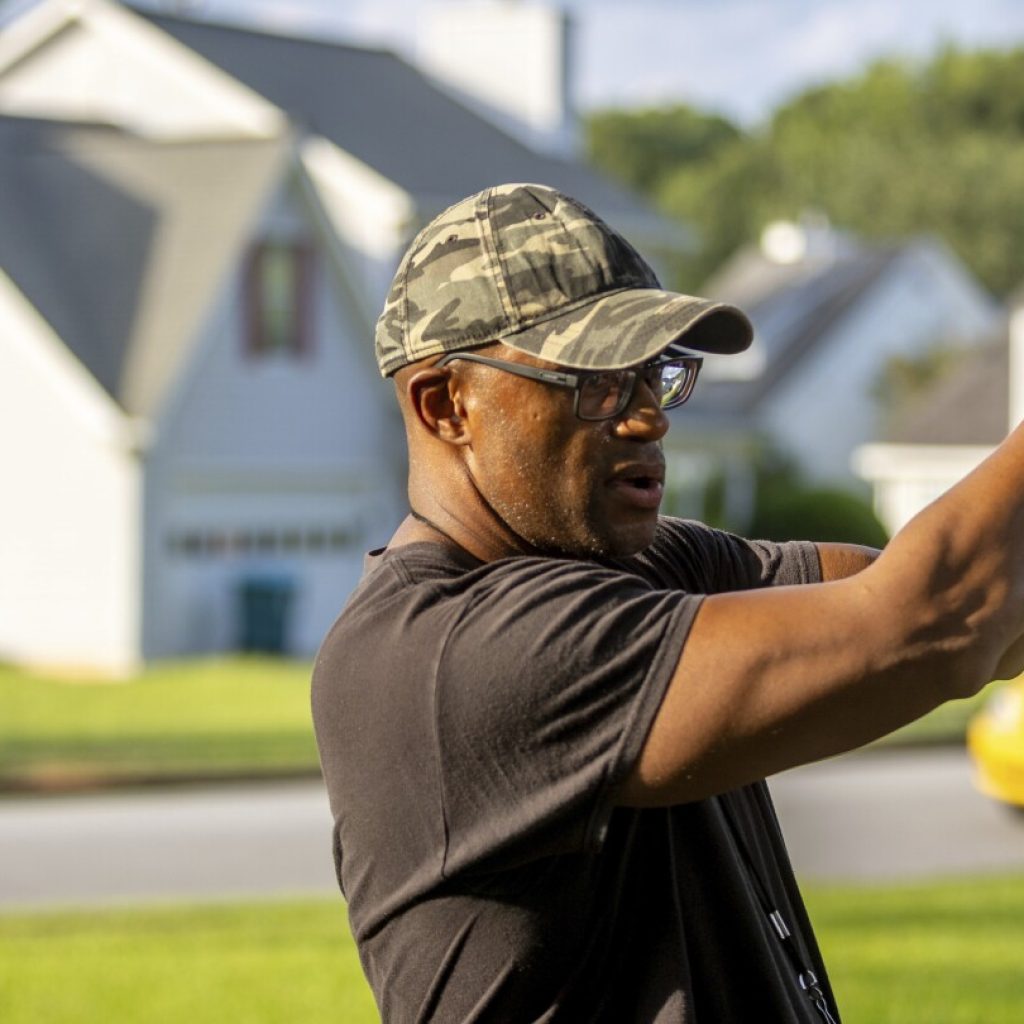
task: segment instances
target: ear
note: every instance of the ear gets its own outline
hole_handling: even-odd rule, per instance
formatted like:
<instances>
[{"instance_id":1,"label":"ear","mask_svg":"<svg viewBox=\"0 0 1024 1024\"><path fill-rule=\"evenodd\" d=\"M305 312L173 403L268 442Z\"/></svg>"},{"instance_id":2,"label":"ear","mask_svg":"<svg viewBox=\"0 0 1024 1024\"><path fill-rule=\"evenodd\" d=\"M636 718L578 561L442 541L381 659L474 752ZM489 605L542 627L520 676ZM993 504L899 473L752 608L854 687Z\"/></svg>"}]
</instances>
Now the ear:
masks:
<instances>
[{"instance_id":1,"label":"ear","mask_svg":"<svg viewBox=\"0 0 1024 1024\"><path fill-rule=\"evenodd\" d=\"M416 373L408 380L406 387L407 399L417 418L434 436L449 443L460 445L468 444L470 440L469 430L458 379L455 374L447 368L427 368Z\"/></svg>"}]
</instances>

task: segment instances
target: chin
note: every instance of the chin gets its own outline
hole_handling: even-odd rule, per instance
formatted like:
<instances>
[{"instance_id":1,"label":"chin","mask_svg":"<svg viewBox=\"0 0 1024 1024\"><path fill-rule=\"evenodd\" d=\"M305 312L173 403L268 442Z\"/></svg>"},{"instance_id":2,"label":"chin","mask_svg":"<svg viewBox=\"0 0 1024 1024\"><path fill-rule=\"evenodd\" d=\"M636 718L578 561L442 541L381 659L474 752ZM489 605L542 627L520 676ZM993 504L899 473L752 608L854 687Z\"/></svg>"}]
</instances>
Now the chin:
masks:
<instances>
[{"instance_id":1,"label":"chin","mask_svg":"<svg viewBox=\"0 0 1024 1024\"><path fill-rule=\"evenodd\" d=\"M590 541L574 553L584 557L600 557L623 558L638 554L650 546L654 539L657 526L657 518L649 522L635 523L615 529L611 528L594 532Z\"/></svg>"},{"instance_id":2,"label":"chin","mask_svg":"<svg viewBox=\"0 0 1024 1024\"><path fill-rule=\"evenodd\" d=\"M655 531L653 527L648 530L643 531L642 536L639 531L635 531L627 538L619 538L614 544L610 545L606 554L613 557L627 557L638 554L650 546L653 542Z\"/></svg>"},{"instance_id":3,"label":"chin","mask_svg":"<svg viewBox=\"0 0 1024 1024\"><path fill-rule=\"evenodd\" d=\"M659 515L646 515L610 522L607 517L577 516L571 530L560 529L565 523L550 522L533 529L519 527L517 534L537 551L557 557L590 559L597 558L623 558L642 552L654 541Z\"/></svg>"}]
</instances>

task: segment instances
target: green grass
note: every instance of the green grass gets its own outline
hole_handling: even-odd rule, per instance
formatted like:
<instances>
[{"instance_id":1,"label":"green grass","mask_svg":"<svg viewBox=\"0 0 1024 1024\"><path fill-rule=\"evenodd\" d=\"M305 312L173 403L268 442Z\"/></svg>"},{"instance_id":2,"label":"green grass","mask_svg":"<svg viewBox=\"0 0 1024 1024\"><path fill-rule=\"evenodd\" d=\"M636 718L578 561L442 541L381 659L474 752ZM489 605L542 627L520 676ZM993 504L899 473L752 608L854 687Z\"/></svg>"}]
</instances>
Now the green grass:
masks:
<instances>
[{"instance_id":1,"label":"green grass","mask_svg":"<svg viewBox=\"0 0 1024 1024\"><path fill-rule=\"evenodd\" d=\"M238 657L158 664L128 682L67 682L0 665L0 787L100 784L121 780L280 774L316 770L317 758L309 711L310 663L269 658ZM966 722L990 693L989 688L974 699L949 703L881 743L918 743L962 742Z\"/></svg>"},{"instance_id":2,"label":"green grass","mask_svg":"<svg viewBox=\"0 0 1024 1024\"><path fill-rule=\"evenodd\" d=\"M156 665L128 683L68 682L30 674L8 666L0 666L0 783L29 779L41 783L94 778L98 780L150 776L218 775L316 770L317 760L309 709L310 664L266 658L238 657Z\"/></svg>"},{"instance_id":3,"label":"green grass","mask_svg":"<svg viewBox=\"0 0 1024 1024\"><path fill-rule=\"evenodd\" d=\"M226 1020L254 1024L370 1024L378 1019L351 940L340 898L297 902L0 915L0 1007L4 1024L84 1024L113 1021L123 1024L223 1024ZM896 887L813 887L806 894L846 1024L1017 1024L1024 1004L1024 974L1020 964L1024 941L1024 875Z\"/></svg>"},{"instance_id":4,"label":"green grass","mask_svg":"<svg viewBox=\"0 0 1024 1024\"><path fill-rule=\"evenodd\" d=\"M912 1021L933 1024L1019 1024L1024 1006L1024 970L1020 969L1024 940L1024 877L961 880L913 886L842 889L814 888L805 894L846 1024L905 1024Z\"/></svg>"},{"instance_id":5,"label":"green grass","mask_svg":"<svg viewBox=\"0 0 1024 1024\"><path fill-rule=\"evenodd\" d=\"M226 1024L316 1024L369 1024L378 1020L370 992L362 975L340 899L279 904L172 908L0 916L0 1018L7 1024Z\"/></svg>"}]
</instances>

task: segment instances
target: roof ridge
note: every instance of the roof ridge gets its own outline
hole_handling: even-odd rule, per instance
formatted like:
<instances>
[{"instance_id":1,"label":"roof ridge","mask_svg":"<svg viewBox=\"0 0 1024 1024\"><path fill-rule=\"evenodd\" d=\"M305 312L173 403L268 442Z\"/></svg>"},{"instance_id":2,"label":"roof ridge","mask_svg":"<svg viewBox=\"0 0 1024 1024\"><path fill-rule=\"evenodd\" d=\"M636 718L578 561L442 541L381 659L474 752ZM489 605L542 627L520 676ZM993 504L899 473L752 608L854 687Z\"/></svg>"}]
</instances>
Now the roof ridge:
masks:
<instances>
[{"instance_id":1,"label":"roof ridge","mask_svg":"<svg viewBox=\"0 0 1024 1024\"><path fill-rule=\"evenodd\" d=\"M781 377L790 371L796 363L814 347L814 341L822 336L824 326L834 323L848 311L864 293L903 252L903 246L870 247L860 250L847 259L837 261L829 267L823 268L822 273L830 273L842 267L859 271L833 294L826 297L816 304L806 317L793 339L775 359L771 360L766 372L753 382L743 404L745 411L749 411L756 405Z\"/></svg>"},{"instance_id":2,"label":"roof ridge","mask_svg":"<svg viewBox=\"0 0 1024 1024\"><path fill-rule=\"evenodd\" d=\"M407 64L411 63L392 47L345 40L341 37L331 38L319 38L309 33L317 30L312 23L304 33L297 25L293 30L286 26L274 25L263 25L231 20L222 16L217 18L197 18L144 7L122 0L126 9L155 24L166 23L239 33L313 45L333 49L349 50L392 57ZM318 31L330 31L325 28Z\"/></svg>"}]
</instances>

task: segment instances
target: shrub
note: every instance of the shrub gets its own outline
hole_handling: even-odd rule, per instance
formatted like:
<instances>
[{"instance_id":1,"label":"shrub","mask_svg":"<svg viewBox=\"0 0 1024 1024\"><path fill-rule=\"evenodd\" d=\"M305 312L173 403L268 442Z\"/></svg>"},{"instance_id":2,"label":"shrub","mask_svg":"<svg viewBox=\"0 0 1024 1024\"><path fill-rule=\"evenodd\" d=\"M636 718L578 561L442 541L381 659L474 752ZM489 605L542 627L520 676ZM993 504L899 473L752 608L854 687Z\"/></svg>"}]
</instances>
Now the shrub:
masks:
<instances>
[{"instance_id":1,"label":"shrub","mask_svg":"<svg viewBox=\"0 0 1024 1024\"><path fill-rule=\"evenodd\" d=\"M887 534L868 503L856 495L839 489L809 487L794 485L783 488L765 488L760 494L752 523L745 532L748 536L779 541L790 540L806 540L857 543L881 548L887 543Z\"/></svg>"}]
</instances>

